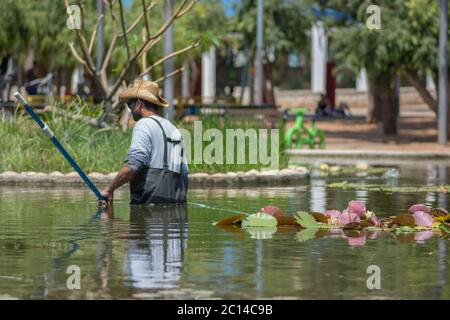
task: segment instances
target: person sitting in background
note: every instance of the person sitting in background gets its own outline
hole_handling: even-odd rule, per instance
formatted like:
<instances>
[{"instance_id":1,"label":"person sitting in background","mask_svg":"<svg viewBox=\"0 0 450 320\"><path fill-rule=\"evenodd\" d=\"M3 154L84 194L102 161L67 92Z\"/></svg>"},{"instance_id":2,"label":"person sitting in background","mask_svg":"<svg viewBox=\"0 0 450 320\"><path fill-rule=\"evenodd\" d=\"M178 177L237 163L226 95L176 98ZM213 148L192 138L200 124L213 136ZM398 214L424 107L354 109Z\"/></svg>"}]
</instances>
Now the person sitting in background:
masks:
<instances>
[{"instance_id":1,"label":"person sitting in background","mask_svg":"<svg viewBox=\"0 0 450 320\"><path fill-rule=\"evenodd\" d=\"M320 99L318 102L317 107L315 111L315 115L318 116L330 116L332 115L330 111L329 102L329 101L324 93L320 95Z\"/></svg>"},{"instance_id":2,"label":"person sitting in background","mask_svg":"<svg viewBox=\"0 0 450 320\"><path fill-rule=\"evenodd\" d=\"M348 117L352 116L351 115L350 109L347 103L345 102L340 102L337 108L336 107L336 112L341 116Z\"/></svg>"}]
</instances>

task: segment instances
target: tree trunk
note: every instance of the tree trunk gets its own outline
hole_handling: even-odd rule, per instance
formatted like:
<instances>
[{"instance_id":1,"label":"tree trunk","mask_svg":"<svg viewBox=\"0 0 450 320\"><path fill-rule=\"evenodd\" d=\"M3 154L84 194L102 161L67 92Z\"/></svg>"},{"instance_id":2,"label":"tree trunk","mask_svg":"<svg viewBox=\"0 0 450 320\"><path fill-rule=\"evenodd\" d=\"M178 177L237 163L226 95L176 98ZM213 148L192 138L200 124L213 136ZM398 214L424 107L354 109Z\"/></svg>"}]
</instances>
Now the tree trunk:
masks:
<instances>
[{"instance_id":1,"label":"tree trunk","mask_svg":"<svg viewBox=\"0 0 450 320\"><path fill-rule=\"evenodd\" d=\"M380 96L381 105L382 113L382 118L383 134L388 135L396 135L398 127L397 125L398 121L397 92L395 88L396 87L388 86L385 89L384 87Z\"/></svg>"},{"instance_id":2,"label":"tree trunk","mask_svg":"<svg viewBox=\"0 0 450 320\"><path fill-rule=\"evenodd\" d=\"M380 90L374 81L369 80L369 99L368 110L366 118L367 123L378 123L380 122L382 118L381 103L380 94Z\"/></svg>"}]
</instances>

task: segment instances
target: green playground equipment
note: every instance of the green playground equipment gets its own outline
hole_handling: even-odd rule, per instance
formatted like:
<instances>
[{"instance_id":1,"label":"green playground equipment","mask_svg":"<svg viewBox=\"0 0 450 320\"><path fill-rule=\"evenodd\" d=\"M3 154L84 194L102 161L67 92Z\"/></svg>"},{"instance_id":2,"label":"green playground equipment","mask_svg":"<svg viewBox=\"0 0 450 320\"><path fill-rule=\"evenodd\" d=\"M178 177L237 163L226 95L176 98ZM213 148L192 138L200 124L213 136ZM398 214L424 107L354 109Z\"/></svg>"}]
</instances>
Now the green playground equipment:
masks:
<instances>
[{"instance_id":1,"label":"green playground equipment","mask_svg":"<svg viewBox=\"0 0 450 320\"><path fill-rule=\"evenodd\" d=\"M315 124L315 120L312 120L311 126L309 129L304 123L304 114L309 110L305 108L296 108L291 110L297 114L296 119L295 126L288 129L285 138L285 142L288 148L292 147L294 142L295 148L301 149L305 143L307 145L312 149L317 148L323 149L325 146L325 132L322 130L316 128Z\"/></svg>"}]
</instances>

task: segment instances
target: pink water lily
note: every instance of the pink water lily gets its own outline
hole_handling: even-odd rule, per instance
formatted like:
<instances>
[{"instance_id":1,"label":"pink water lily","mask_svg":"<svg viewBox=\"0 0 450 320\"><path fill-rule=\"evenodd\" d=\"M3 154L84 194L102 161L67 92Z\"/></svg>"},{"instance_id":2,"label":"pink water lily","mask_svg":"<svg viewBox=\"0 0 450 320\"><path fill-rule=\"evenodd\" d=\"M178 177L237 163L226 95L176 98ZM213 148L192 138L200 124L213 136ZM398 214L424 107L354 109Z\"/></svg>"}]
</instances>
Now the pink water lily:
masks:
<instances>
[{"instance_id":1,"label":"pink water lily","mask_svg":"<svg viewBox=\"0 0 450 320\"><path fill-rule=\"evenodd\" d=\"M360 218L364 218L365 217L366 209L365 203L360 201L353 200L348 203L348 211L351 213L357 214Z\"/></svg>"},{"instance_id":2,"label":"pink water lily","mask_svg":"<svg viewBox=\"0 0 450 320\"><path fill-rule=\"evenodd\" d=\"M335 219L337 219L337 223L339 226L343 226L349 223L356 222L360 222L361 220L359 216L355 213L350 213L346 210L345 210Z\"/></svg>"},{"instance_id":3,"label":"pink water lily","mask_svg":"<svg viewBox=\"0 0 450 320\"><path fill-rule=\"evenodd\" d=\"M326 210L326 211L322 213L329 218L334 218L338 217L341 213L341 211L337 210Z\"/></svg>"},{"instance_id":4,"label":"pink water lily","mask_svg":"<svg viewBox=\"0 0 450 320\"><path fill-rule=\"evenodd\" d=\"M380 223L378 219L375 215L372 215L368 220L372 225L376 227L380 227Z\"/></svg>"},{"instance_id":5,"label":"pink water lily","mask_svg":"<svg viewBox=\"0 0 450 320\"><path fill-rule=\"evenodd\" d=\"M413 216L415 220L416 225L425 227L429 227L431 228L434 221L433 217L427 213L422 211L418 211L414 212Z\"/></svg>"},{"instance_id":6,"label":"pink water lily","mask_svg":"<svg viewBox=\"0 0 450 320\"><path fill-rule=\"evenodd\" d=\"M413 204L408 210L409 213L413 214L418 211L423 211L421 212L429 213L430 211L428 207L426 205L422 204Z\"/></svg>"},{"instance_id":7,"label":"pink water lily","mask_svg":"<svg viewBox=\"0 0 450 320\"><path fill-rule=\"evenodd\" d=\"M260 213L261 212L271 215L275 217L279 217L284 216L284 212L279 208L275 206L269 205L260 209Z\"/></svg>"}]
</instances>

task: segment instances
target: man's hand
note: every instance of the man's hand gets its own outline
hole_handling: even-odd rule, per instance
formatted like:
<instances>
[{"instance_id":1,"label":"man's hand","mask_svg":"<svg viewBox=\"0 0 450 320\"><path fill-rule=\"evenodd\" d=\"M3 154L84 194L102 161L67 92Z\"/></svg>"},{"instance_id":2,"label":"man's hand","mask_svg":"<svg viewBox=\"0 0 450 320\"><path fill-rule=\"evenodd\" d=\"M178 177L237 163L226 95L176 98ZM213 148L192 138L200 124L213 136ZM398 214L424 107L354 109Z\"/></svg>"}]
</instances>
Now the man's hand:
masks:
<instances>
[{"instance_id":1,"label":"man's hand","mask_svg":"<svg viewBox=\"0 0 450 320\"><path fill-rule=\"evenodd\" d=\"M114 191L125 183L129 182L134 176L134 171L129 168L126 164L124 164L117 175L116 176L113 180L101 193L107 200L110 205L113 199L113 195Z\"/></svg>"},{"instance_id":2,"label":"man's hand","mask_svg":"<svg viewBox=\"0 0 450 320\"><path fill-rule=\"evenodd\" d=\"M106 188L100 193L107 199L108 203L111 203L113 199L113 191L108 187Z\"/></svg>"}]
</instances>

